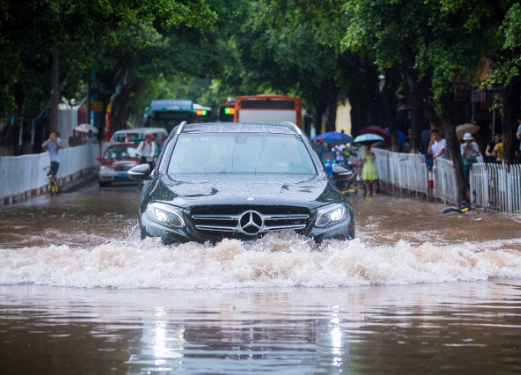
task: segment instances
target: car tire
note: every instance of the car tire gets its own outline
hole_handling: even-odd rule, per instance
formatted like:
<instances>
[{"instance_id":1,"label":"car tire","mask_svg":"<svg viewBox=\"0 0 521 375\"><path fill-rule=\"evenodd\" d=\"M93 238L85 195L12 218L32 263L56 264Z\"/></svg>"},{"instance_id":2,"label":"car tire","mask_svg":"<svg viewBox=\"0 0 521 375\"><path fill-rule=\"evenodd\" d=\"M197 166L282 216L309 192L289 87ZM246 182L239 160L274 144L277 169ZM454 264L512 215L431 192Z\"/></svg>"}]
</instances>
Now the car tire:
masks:
<instances>
[{"instance_id":1,"label":"car tire","mask_svg":"<svg viewBox=\"0 0 521 375\"><path fill-rule=\"evenodd\" d=\"M140 224L140 239L142 240L148 237L153 237L144 229L146 228L143 228Z\"/></svg>"},{"instance_id":2,"label":"car tire","mask_svg":"<svg viewBox=\"0 0 521 375\"><path fill-rule=\"evenodd\" d=\"M110 186L110 182L103 181L99 181L99 186L102 187L106 187Z\"/></svg>"}]
</instances>

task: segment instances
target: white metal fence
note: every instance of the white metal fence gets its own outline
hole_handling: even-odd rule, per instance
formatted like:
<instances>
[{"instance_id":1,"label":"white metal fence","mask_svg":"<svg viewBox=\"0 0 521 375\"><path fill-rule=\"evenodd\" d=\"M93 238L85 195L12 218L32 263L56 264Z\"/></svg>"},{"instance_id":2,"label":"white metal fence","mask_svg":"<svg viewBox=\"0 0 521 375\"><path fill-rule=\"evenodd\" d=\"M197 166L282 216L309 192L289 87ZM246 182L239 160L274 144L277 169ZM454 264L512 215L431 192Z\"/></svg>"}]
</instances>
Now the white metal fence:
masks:
<instances>
[{"instance_id":1,"label":"white metal fence","mask_svg":"<svg viewBox=\"0 0 521 375\"><path fill-rule=\"evenodd\" d=\"M428 174L423 155L402 153L397 153L379 149L373 149L376 157L375 162L380 181L385 182L388 188L396 188L413 192L428 193ZM436 162L433 175L434 185L433 196L454 203L457 201L457 192L455 182L455 175L452 161L438 159Z\"/></svg>"},{"instance_id":2,"label":"white metal fence","mask_svg":"<svg viewBox=\"0 0 521 375\"><path fill-rule=\"evenodd\" d=\"M521 212L521 164L508 167L496 164L474 164L470 172L470 180L471 192L476 192L476 201L479 206L486 207L488 202L492 202L491 208L505 212L516 213ZM387 189L397 189L415 192L428 193L428 174L423 155L396 153L379 149L373 149L376 156L375 163L380 181L384 181ZM455 177L455 171L452 161L444 159L436 159L433 171L434 188L431 196L453 203L457 203L457 191Z\"/></svg>"},{"instance_id":3,"label":"white metal fence","mask_svg":"<svg viewBox=\"0 0 521 375\"><path fill-rule=\"evenodd\" d=\"M455 170L452 161L445 159L441 159L439 158L435 160L433 172L434 176L434 187L433 196L444 200L453 203L457 203L458 199L458 194L456 184Z\"/></svg>"},{"instance_id":4,"label":"white metal fence","mask_svg":"<svg viewBox=\"0 0 521 375\"><path fill-rule=\"evenodd\" d=\"M11 200L15 197L25 195L31 195L32 191L41 189L49 185L46 172L44 169L50 165L49 153L45 153L18 156L14 157L0 157L0 204L3 204L6 199ZM99 146L95 144L93 145L85 145L59 150L60 160L60 165L57 177L61 183L66 183L71 180L76 178L79 174L86 170L93 169L97 164L96 158L99 154Z\"/></svg>"},{"instance_id":5,"label":"white metal fence","mask_svg":"<svg viewBox=\"0 0 521 375\"><path fill-rule=\"evenodd\" d=\"M488 202L492 202L492 208L505 212L514 213L521 213L521 165L514 165L509 167L497 164L490 164L480 163L474 164L470 174L470 179L471 191L476 193L476 202L483 207L487 206Z\"/></svg>"}]
</instances>

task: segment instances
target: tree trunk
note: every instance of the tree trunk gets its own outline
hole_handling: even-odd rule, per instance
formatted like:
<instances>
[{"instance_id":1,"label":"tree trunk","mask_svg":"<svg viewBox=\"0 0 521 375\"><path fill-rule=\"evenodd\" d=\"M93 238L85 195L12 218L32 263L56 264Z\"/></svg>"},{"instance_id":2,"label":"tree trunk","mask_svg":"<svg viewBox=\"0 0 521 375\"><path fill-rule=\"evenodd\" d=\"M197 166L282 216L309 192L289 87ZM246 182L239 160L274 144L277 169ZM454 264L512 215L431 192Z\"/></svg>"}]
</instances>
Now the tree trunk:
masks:
<instances>
[{"instance_id":1,"label":"tree trunk","mask_svg":"<svg viewBox=\"0 0 521 375\"><path fill-rule=\"evenodd\" d=\"M391 147L392 151L397 152L399 151L398 133L398 125L396 115L397 103L397 99L396 95L400 81L400 76L399 71L395 68L385 69L385 80L382 92L382 101L383 113L382 124L384 128L389 128L391 132Z\"/></svg>"},{"instance_id":2,"label":"tree trunk","mask_svg":"<svg viewBox=\"0 0 521 375\"><path fill-rule=\"evenodd\" d=\"M126 128L126 124L128 120L129 114L129 110L128 105L130 98L131 94L137 91L140 87L143 81L141 79L137 79L126 84L121 87L119 94L114 97L112 104L111 127L111 134L118 130L122 130Z\"/></svg>"},{"instance_id":3,"label":"tree trunk","mask_svg":"<svg viewBox=\"0 0 521 375\"><path fill-rule=\"evenodd\" d=\"M517 122L517 117L520 108L521 86L521 80L519 76L515 76L512 80L509 85L504 88L503 103L504 118L503 121L503 135L504 153L505 163L509 165L514 163L515 155L516 136L515 134L519 125Z\"/></svg>"},{"instance_id":4,"label":"tree trunk","mask_svg":"<svg viewBox=\"0 0 521 375\"><path fill-rule=\"evenodd\" d=\"M460 146L455 132L456 125L454 121L454 110L455 112L454 98L454 94L445 94L440 101L442 112L440 115L442 125L445 136L448 154L453 163L455 171L456 186L457 192L457 200L459 201L467 199L466 190L464 180L463 166L461 159Z\"/></svg>"},{"instance_id":5,"label":"tree trunk","mask_svg":"<svg viewBox=\"0 0 521 375\"><path fill-rule=\"evenodd\" d=\"M315 127L316 133L317 135L322 133L322 122L326 107L324 103L320 102L316 107Z\"/></svg>"},{"instance_id":6,"label":"tree trunk","mask_svg":"<svg viewBox=\"0 0 521 375\"><path fill-rule=\"evenodd\" d=\"M381 110L381 101L379 89L378 67L370 57L361 58L359 55L351 53L345 53L340 56L342 63L341 65L343 78L346 82L347 94L351 104L351 113L352 135L359 134L360 130L370 125L374 125L379 123Z\"/></svg>"},{"instance_id":7,"label":"tree trunk","mask_svg":"<svg viewBox=\"0 0 521 375\"><path fill-rule=\"evenodd\" d=\"M408 100L407 101L411 108L411 137L410 141L411 153L418 153L422 150L421 135L426 123L424 115L425 111L424 104L424 99L421 94L418 81L417 72L408 68L404 68L405 84L405 89Z\"/></svg>"},{"instance_id":8,"label":"tree trunk","mask_svg":"<svg viewBox=\"0 0 521 375\"><path fill-rule=\"evenodd\" d=\"M50 120L51 131L58 131L58 119L59 95L60 97L59 90L59 53L57 49L53 49L52 58L52 90L51 113L51 122Z\"/></svg>"},{"instance_id":9,"label":"tree trunk","mask_svg":"<svg viewBox=\"0 0 521 375\"><path fill-rule=\"evenodd\" d=\"M105 139L106 125L107 107L110 102L110 96L108 95L102 95L98 100L102 102L103 106L102 111L98 113L98 140L101 144Z\"/></svg>"},{"instance_id":10,"label":"tree trunk","mask_svg":"<svg viewBox=\"0 0 521 375\"><path fill-rule=\"evenodd\" d=\"M330 88L327 91L327 96L328 100L327 104L328 110L328 116L326 124L326 132L332 132L336 130L336 118L338 103L338 95L339 91L334 81L330 81L327 86Z\"/></svg>"}]
</instances>

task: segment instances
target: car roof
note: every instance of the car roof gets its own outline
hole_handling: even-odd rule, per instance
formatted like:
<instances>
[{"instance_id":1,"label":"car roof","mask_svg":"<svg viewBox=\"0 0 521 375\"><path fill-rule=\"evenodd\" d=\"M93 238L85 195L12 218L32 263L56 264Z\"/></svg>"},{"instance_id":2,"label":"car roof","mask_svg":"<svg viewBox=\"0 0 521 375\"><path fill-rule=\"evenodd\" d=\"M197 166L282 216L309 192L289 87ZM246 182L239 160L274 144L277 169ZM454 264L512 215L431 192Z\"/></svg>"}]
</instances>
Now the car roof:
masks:
<instances>
[{"instance_id":1,"label":"car roof","mask_svg":"<svg viewBox=\"0 0 521 375\"><path fill-rule=\"evenodd\" d=\"M158 133L169 133L163 128L139 128L135 129L128 129L116 131L114 134L137 134Z\"/></svg>"},{"instance_id":2,"label":"car roof","mask_svg":"<svg viewBox=\"0 0 521 375\"><path fill-rule=\"evenodd\" d=\"M233 133L262 133L300 135L300 130L293 124L289 122L279 123L281 124L271 123L246 123L214 122L212 123L201 123L185 124L182 129L181 133L212 133L216 132Z\"/></svg>"}]
</instances>

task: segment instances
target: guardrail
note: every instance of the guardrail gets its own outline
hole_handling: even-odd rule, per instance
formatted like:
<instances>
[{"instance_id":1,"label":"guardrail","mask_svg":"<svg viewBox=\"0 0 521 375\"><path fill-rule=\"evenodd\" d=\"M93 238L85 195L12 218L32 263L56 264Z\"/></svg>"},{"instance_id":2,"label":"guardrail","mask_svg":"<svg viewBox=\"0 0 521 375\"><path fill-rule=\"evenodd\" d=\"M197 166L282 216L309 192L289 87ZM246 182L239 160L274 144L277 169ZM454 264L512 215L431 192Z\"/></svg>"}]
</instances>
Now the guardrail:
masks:
<instances>
[{"instance_id":1,"label":"guardrail","mask_svg":"<svg viewBox=\"0 0 521 375\"><path fill-rule=\"evenodd\" d=\"M397 153L379 149L373 149L376 157L375 162L380 181L384 182L388 190L393 190L397 188L401 191L406 190L413 193L429 193L428 184L428 171L426 167L423 155L417 154ZM452 161L442 159L438 159L433 170L434 188L432 192L432 196L453 203L457 202L457 194L455 182L455 175Z\"/></svg>"},{"instance_id":2,"label":"guardrail","mask_svg":"<svg viewBox=\"0 0 521 375\"><path fill-rule=\"evenodd\" d=\"M43 194L48 191L49 185L46 172L44 169L50 165L49 153L45 153L25 155L13 157L0 157L0 205L11 204L22 201L32 196ZM80 176L93 172L97 164L96 158L99 154L99 146L96 144L67 148L59 150L60 162L59 170L57 176L58 184L62 186L76 179Z\"/></svg>"},{"instance_id":3,"label":"guardrail","mask_svg":"<svg viewBox=\"0 0 521 375\"><path fill-rule=\"evenodd\" d=\"M433 195L434 197L456 204L458 201L458 194L456 184L455 170L452 161L445 159L436 159L434 163L434 167L433 171L434 177L434 188Z\"/></svg>"},{"instance_id":4,"label":"guardrail","mask_svg":"<svg viewBox=\"0 0 521 375\"><path fill-rule=\"evenodd\" d=\"M494 209L510 213L521 213L521 165L513 165L509 167L497 164L492 164L480 163L474 164L470 173L470 179L471 191L476 192L476 201L480 206L486 207L490 201Z\"/></svg>"},{"instance_id":5,"label":"guardrail","mask_svg":"<svg viewBox=\"0 0 521 375\"><path fill-rule=\"evenodd\" d=\"M457 203L457 194L453 162L445 159L436 159L433 171L434 188L429 192L428 187L428 174L423 155L396 153L379 149L373 149L376 156L375 163L380 181L385 183L381 187L394 192L397 188L401 191L406 190L413 193L426 193L430 196L444 200L451 203ZM473 165L470 171L470 181L471 191L476 193L476 203L482 207L487 207L489 201L493 203L491 207L496 210L511 213L521 213L521 165L514 165L509 167L497 164L478 163Z\"/></svg>"}]
</instances>

